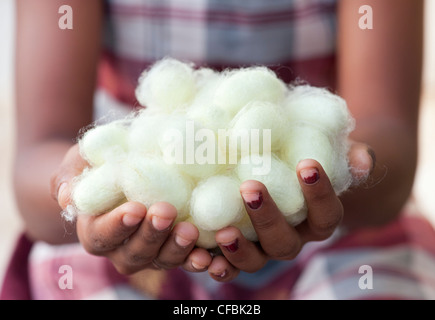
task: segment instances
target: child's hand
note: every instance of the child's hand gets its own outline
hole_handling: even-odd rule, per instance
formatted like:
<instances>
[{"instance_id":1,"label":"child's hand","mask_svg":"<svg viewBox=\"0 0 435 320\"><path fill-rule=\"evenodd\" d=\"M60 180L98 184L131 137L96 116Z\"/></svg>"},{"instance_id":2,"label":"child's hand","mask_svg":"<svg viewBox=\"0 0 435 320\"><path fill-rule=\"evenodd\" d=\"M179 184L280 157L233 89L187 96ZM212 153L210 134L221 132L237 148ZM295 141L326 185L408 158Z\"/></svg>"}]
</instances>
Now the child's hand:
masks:
<instances>
[{"instance_id":1,"label":"child's hand","mask_svg":"<svg viewBox=\"0 0 435 320\"><path fill-rule=\"evenodd\" d=\"M208 269L211 276L217 281L227 281L233 279L240 270L248 272L255 272L261 269L268 260L289 260L295 258L306 242L324 240L330 237L341 221L343 216L343 207L340 199L336 195L327 176L319 163L313 160L304 160L297 165L297 173L308 207L308 218L295 228L288 224L266 189L264 185L257 181L245 181L241 186L240 190L248 213L259 237L259 244L246 240L238 229L233 227L228 227L219 231L216 235L216 239L225 257L215 257ZM349 154L351 169L355 181L364 181L372 170L374 166L374 154L366 145L352 142Z\"/></svg>"},{"instance_id":2,"label":"child's hand","mask_svg":"<svg viewBox=\"0 0 435 320\"><path fill-rule=\"evenodd\" d=\"M120 273L125 274L131 274L146 268L155 268L168 269L181 266L190 271L204 271L211 261L211 255L204 249L193 249L198 236L198 230L191 223L181 222L172 227L177 214L175 208L168 203L157 203L147 209L144 205L136 202L128 202L121 205L110 212L97 216L78 215L77 222L77 234L81 243L89 253L109 258ZM52 179L51 186L53 195L63 210L71 203L70 196L72 179L81 173L88 164L80 155L78 145L74 145L67 153L59 169Z\"/></svg>"},{"instance_id":3,"label":"child's hand","mask_svg":"<svg viewBox=\"0 0 435 320\"><path fill-rule=\"evenodd\" d=\"M286 260L295 258L306 242L326 239L330 237L343 218L343 207L321 165L313 160L300 161L297 170L298 176L308 207L308 218L295 228L288 224L270 196L265 186L256 180L245 181L240 188L241 194L245 201L246 207L259 238L259 244L247 241L236 227L228 227L217 232L216 239L224 255L212 257L204 248L193 248L198 236L198 229L189 222L180 222L171 229L177 214L175 208L168 203L157 203L148 208L138 202L127 202L107 213L97 216L79 215L77 221L77 232L80 242L89 253L108 257L121 274L131 274L146 268L169 269L180 266L188 271L195 272L207 270L214 279L220 281L228 281L234 279L240 271L255 272L261 269L269 259ZM52 189L61 207L65 209L70 202L70 185L72 178L80 174L87 165L86 161L82 159L75 144L68 152L58 172L52 180ZM365 144L353 143L349 155L353 176L358 182L366 179L374 164L373 154Z\"/></svg>"},{"instance_id":4,"label":"child's hand","mask_svg":"<svg viewBox=\"0 0 435 320\"><path fill-rule=\"evenodd\" d=\"M176 209L171 204L162 202L154 204L148 209L142 204L135 202L126 202L108 213L96 216L79 215L77 222L77 230L80 241L86 250L91 254L105 256L110 259L118 271L123 274L131 274L146 268L161 269L170 269L181 266L190 271L204 271L202 270L194 270L193 265L206 266L211 263L211 256L204 250L196 249L197 253L193 262L188 257L193 249L198 236L198 230L191 223L181 222L172 227L177 214Z\"/></svg>"}]
</instances>

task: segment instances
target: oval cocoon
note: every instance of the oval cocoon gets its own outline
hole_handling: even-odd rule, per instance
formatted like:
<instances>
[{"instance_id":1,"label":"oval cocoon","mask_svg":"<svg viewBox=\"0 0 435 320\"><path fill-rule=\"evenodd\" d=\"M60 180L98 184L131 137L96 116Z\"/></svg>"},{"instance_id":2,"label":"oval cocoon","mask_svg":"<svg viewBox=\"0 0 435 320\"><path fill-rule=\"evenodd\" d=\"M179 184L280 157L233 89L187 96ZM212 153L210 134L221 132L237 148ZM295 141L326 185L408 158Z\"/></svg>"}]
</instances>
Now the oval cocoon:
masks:
<instances>
[{"instance_id":1,"label":"oval cocoon","mask_svg":"<svg viewBox=\"0 0 435 320\"><path fill-rule=\"evenodd\" d=\"M126 200L118 181L117 173L119 172L119 168L113 165L106 163L99 167L91 169L85 169L73 184L72 199L75 206L81 214L93 215L97 215L108 212Z\"/></svg>"},{"instance_id":2,"label":"oval cocoon","mask_svg":"<svg viewBox=\"0 0 435 320\"><path fill-rule=\"evenodd\" d=\"M327 174L331 179L333 175L333 164L335 151L333 149L329 138L320 130L316 127L305 124L294 124L288 131L287 140L284 144L282 155L283 160L287 162L294 171L299 161L306 159L312 159L317 161L320 163Z\"/></svg>"},{"instance_id":3,"label":"oval cocoon","mask_svg":"<svg viewBox=\"0 0 435 320\"><path fill-rule=\"evenodd\" d=\"M305 200L298 181L295 171L292 170L280 160L276 156L268 154L269 155L252 155L242 158L235 170L236 175L242 182L248 180L256 180L264 184L272 198L285 217L298 213L305 205ZM256 172L259 166L264 167L262 171Z\"/></svg>"},{"instance_id":4,"label":"oval cocoon","mask_svg":"<svg viewBox=\"0 0 435 320\"><path fill-rule=\"evenodd\" d=\"M180 115L172 115L167 119L165 127L161 129L161 136L157 138L164 162L170 165L174 165L183 173L195 179L204 179L216 174L224 169L224 166L219 164L219 152L215 134L213 130L200 127L192 120Z\"/></svg>"},{"instance_id":5,"label":"oval cocoon","mask_svg":"<svg viewBox=\"0 0 435 320\"><path fill-rule=\"evenodd\" d=\"M218 107L213 101L212 97L214 97L216 91L222 80L221 74L214 72L212 72L208 69L200 69L196 71L197 79L197 84L199 88L196 96L186 113L188 118L190 118L203 127L211 129L216 132L219 129L227 128L228 124L231 120L233 115L232 115L225 109Z\"/></svg>"},{"instance_id":6,"label":"oval cocoon","mask_svg":"<svg viewBox=\"0 0 435 320\"><path fill-rule=\"evenodd\" d=\"M157 202L167 202L173 205L177 210L178 214L177 219L181 219L188 214L187 210L192 188L190 180L184 176L173 167L166 164L159 158L146 157L135 155L131 155L124 163L122 173L121 186L128 201L136 201L142 203L148 208L153 204Z\"/></svg>"},{"instance_id":7,"label":"oval cocoon","mask_svg":"<svg viewBox=\"0 0 435 320\"><path fill-rule=\"evenodd\" d=\"M286 88L282 81L278 79L275 73L264 67L253 67L229 72L216 90L213 102L218 106L228 111L233 116L248 103L254 101L266 101L274 103L280 103L284 98Z\"/></svg>"},{"instance_id":8,"label":"oval cocoon","mask_svg":"<svg viewBox=\"0 0 435 320\"><path fill-rule=\"evenodd\" d=\"M333 166L332 170L333 170L332 176L330 180L336 194L339 195L348 189L352 182L353 177L352 177L348 162L347 153L348 149L344 148L340 153L337 149L334 155Z\"/></svg>"},{"instance_id":9,"label":"oval cocoon","mask_svg":"<svg viewBox=\"0 0 435 320\"><path fill-rule=\"evenodd\" d=\"M353 119L348 110L345 100L338 96L333 94L326 89L313 87L305 85L291 88L285 103L286 112L290 121L295 122L306 122L319 127L332 135L340 135L349 133L354 128Z\"/></svg>"},{"instance_id":10,"label":"oval cocoon","mask_svg":"<svg viewBox=\"0 0 435 320\"><path fill-rule=\"evenodd\" d=\"M196 225L197 228L199 232L199 236L196 243L196 246L207 249L211 249L216 247L218 246L216 241L215 238L216 231L208 231L201 228ZM192 217L189 217L186 221L191 223L195 225L195 224Z\"/></svg>"},{"instance_id":11,"label":"oval cocoon","mask_svg":"<svg viewBox=\"0 0 435 320\"><path fill-rule=\"evenodd\" d=\"M150 155L161 155L161 151L158 142L167 121L167 116L163 114L154 114L145 109L135 117L130 126L127 140L128 146L131 151L145 156Z\"/></svg>"},{"instance_id":12,"label":"oval cocoon","mask_svg":"<svg viewBox=\"0 0 435 320\"><path fill-rule=\"evenodd\" d=\"M330 138L321 130L317 127L306 124L294 124L289 131L287 140L282 150L282 159L294 170L300 161L306 159L313 159L320 163L328 176L336 194L339 194L348 188L352 180L348 164L347 157L348 148L346 143L339 143L342 138L336 138L332 145Z\"/></svg>"},{"instance_id":13,"label":"oval cocoon","mask_svg":"<svg viewBox=\"0 0 435 320\"><path fill-rule=\"evenodd\" d=\"M176 109L184 106L192 101L196 93L196 88L194 72L191 66L174 59L168 58L159 61L153 65L149 71L145 71L141 76L135 92L138 102L144 107L161 110L162 112L169 113Z\"/></svg>"},{"instance_id":14,"label":"oval cocoon","mask_svg":"<svg viewBox=\"0 0 435 320\"><path fill-rule=\"evenodd\" d=\"M268 153L279 150L281 146L282 140L285 135L285 118L281 108L277 105L273 103L265 101L255 101L246 105L238 112L229 125L230 130L229 147L236 146L237 150L231 150L228 152L240 152L243 148L242 144L244 135L248 137L249 148L249 152L262 154L264 152Z\"/></svg>"},{"instance_id":15,"label":"oval cocoon","mask_svg":"<svg viewBox=\"0 0 435 320\"><path fill-rule=\"evenodd\" d=\"M217 107L216 106L206 102L202 104L195 105L187 111L187 117L193 120L202 127L212 129L216 134L219 129L223 129L227 128L232 118L229 113L225 110Z\"/></svg>"},{"instance_id":16,"label":"oval cocoon","mask_svg":"<svg viewBox=\"0 0 435 320\"><path fill-rule=\"evenodd\" d=\"M190 214L194 222L198 227L207 231L211 231L218 230L237 222L243 217L244 208L244 204L240 194L239 188L240 184L238 180L229 176L217 175L209 178L201 183L194 189L192 193Z\"/></svg>"},{"instance_id":17,"label":"oval cocoon","mask_svg":"<svg viewBox=\"0 0 435 320\"><path fill-rule=\"evenodd\" d=\"M126 127L120 122L117 121L106 124L97 126L85 132L79 141L79 147L82 157L93 166L101 166L104 162L112 160L127 152L128 148L127 143L127 136L128 132Z\"/></svg>"}]
</instances>

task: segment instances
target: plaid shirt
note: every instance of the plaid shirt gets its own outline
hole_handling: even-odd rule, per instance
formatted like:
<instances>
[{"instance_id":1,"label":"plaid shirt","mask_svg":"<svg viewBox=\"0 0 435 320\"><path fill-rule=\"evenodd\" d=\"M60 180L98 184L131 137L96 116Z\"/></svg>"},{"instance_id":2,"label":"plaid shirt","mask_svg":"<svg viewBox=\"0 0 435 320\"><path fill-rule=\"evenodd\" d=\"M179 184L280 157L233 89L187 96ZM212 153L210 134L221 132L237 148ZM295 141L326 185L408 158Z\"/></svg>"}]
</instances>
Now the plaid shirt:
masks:
<instances>
[{"instance_id":1,"label":"plaid shirt","mask_svg":"<svg viewBox=\"0 0 435 320\"><path fill-rule=\"evenodd\" d=\"M9 266L0 298L14 298L21 297L39 299L121 299L125 298L166 299L435 299L435 230L427 221L413 212L415 208L407 207L399 219L383 227L359 230L349 234L341 234L324 242L307 244L294 261L270 262L266 267L254 274L241 273L234 282L222 284L210 279L206 273L192 274L176 269L167 272L147 271L140 276L142 281L132 286L129 279L118 274L107 259L90 255L78 244L52 246L39 242L33 246L24 239L20 241ZM331 0L175 0L109 0L107 4L108 16L104 51L100 72L100 88L109 93L116 101L130 105L135 105L134 91L139 73L154 61L165 56L170 56L217 68L257 64L272 66L284 80L291 81L297 77L319 86L334 86L335 18L335 2ZM63 274L59 271L62 266L70 266L74 273L74 288L64 289L58 284ZM365 269L360 267L370 267L373 283L365 282Z\"/></svg>"},{"instance_id":2,"label":"plaid shirt","mask_svg":"<svg viewBox=\"0 0 435 320\"><path fill-rule=\"evenodd\" d=\"M42 243L37 243L30 254L28 267L23 263L22 252L28 250L27 246L17 249L8 270L0 299L21 298L25 290L16 284L27 280L27 274L18 275L17 270L28 270L29 284L29 292L25 298L42 299L191 299L195 300L212 299L290 299L294 300L321 299L435 299L435 232L433 226L424 218L413 212L414 208L408 207L399 219L383 227L365 229L347 234L338 234L323 242L308 243L294 261L271 261L261 270L252 274L242 273L231 283L219 283L211 279L207 273L188 273L179 268L166 271L145 270L139 273L133 286L129 279L118 274L108 259L87 254L79 244L52 246ZM74 273L73 289L64 289L58 284L63 274L58 271L65 265L70 266Z\"/></svg>"},{"instance_id":3,"label":"plaid shirt","mask_svg":"<svg viewBox=\"0 0 435 320\"><path fill-rule=\"evenodd\" d=\"M199 66L205 65L220 70L226 68L254 65L265 65L274 70L284 81L289 82L298 78L316 86L334 88L335 70L336 26L336 0L274 0L270 1L258 0L241 1L237 0L180 0L174 1L164 0L106 0L107 17L104 41L104 50L99 71L99 86L111 95L115 100L128 105L136 105L134 91L140 73L155 61L166 56L193 62Z\"/></svg>"}]
</instances>

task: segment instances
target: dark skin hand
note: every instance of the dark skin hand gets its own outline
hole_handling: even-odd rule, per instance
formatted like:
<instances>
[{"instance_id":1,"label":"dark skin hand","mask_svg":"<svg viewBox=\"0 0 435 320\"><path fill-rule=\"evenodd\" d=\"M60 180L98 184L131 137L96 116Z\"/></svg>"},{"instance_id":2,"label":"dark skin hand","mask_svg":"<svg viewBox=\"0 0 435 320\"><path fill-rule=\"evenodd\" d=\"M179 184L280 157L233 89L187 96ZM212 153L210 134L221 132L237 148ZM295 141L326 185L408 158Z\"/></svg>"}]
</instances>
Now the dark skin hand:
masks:
<instances>
[{"instance_id":1,"label":"dark skin hand","mask_svg":"<svg viewBox=\"0 0 435 320\"><path fill-rule=\"evenodd\" d=\"M296 168L300 184L308 206L308 218L295 228L288 224L263 184L253 180L245 181L240 187L241 196L245 202L245 206L259 238L259 242L248 241L236 227L227 227L217 232L216 239L223 255L213 256L205 249L194 247L199 234L197 229L193 224L186 222L173 223L177 215L176 209L169 203L157 203L148 208L138 202L126 202L108 213L98 216L79 215L77 221L78 238L86 250L92 254L108 257L121 274L132 274L146 268L169 269L180 266L188 271L195 272L208 270L209 274L217 281L228 281L235 278L241 270L248 272L255 272L261 269L268 260L287 260L295 258L306 242L328 239L341 222L343 215L343 207L321 165L316 160L305 160L300 162ZM64 210L71 203L70 196L71 180L88 165L78 153L78 145L74 145L67 154L59 170L53 177L52 184L53 196L57 197L60 205ZM353 142L349 154L355 180L365 180L373 167L373 160L366 145Z\"/></svg>"},{"instance_id":2,"label":"dark skin hand","mask_svg":"<svg viewBox=\"0 0 435 320\"><path fill-rule=\"evenodd\" d=\"M411 192L416 163L418 110L421 73L423 0L341 0L338 7L339 31L337 66L338 94L343 97L356 121L356 129L351 135L352 142L349 157L357 181L366 181L338 198L334 193L327 177L319 164L308 159L299 164L297 173L308 204L308 220L295 228L286 225L263 184L253 181L246 181L240 186L241 192L250 202L261 193L263 202L256 210L246 207L261 240L257 243L247 242L236 228L225 228L217 233L215 237L224 255L212 256L206 250L193 247L199 233L194 226L185 222L173 225L176 213L171 204L159 203L147 208L138 203L126 203L103 215L96 217L79 216L71 235L65 235L65 223L58 212L69 203L70 180L80 173L87 164L79 155L75 141L80 129L92 123L92 109L103 19L103 1L71 0L74 16L74 29L66 31L58 28L58 8L65 3L61 0L17 1L16 104L17 131L14 183L18 207L29 237L36 241L44 241L54 244L80 241L88 252L108 257L122 274L130 274L149 268L169 269L178 266L193 272L208 270L210 276L219 281L228 281L235 278L241 270L253 272L262 268L269 259L290 259L296 256L306 242L327 239L339 225L352 229L382 225L396 218ZM374 30L362 30L358 28L359 9L363 4L372 6L374 14ZM315 168L318 172L318 180L311 184L305 183L300 174L312 173ZM375 151L377 165L373 163L369 146ZM371 170L371 174L367 179L364 173Z\"/></svg>"}]
</instances>

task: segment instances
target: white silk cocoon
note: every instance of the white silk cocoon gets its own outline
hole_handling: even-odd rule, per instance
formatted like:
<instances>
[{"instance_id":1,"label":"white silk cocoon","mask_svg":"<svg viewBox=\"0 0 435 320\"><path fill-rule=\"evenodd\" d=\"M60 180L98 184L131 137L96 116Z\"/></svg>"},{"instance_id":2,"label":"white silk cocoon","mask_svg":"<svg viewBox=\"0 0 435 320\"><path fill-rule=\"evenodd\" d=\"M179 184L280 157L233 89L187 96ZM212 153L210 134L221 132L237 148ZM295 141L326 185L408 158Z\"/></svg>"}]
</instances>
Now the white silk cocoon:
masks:
<instances>
[{"instance_id":1,"label":"white silk cocoon","mask_svg":"<svg viewBox=\"0 0 435 320\"><path fill-rule=\"evenodd\" d=\"M295 225L299 223L306 217L304 196L300 188L296 172L290 168L282 161L275 156L271 158L270 168L269 172L265 172L260 174L255 174L253 169L257 163L261 163L265 161L260 159L269 156L267 155L255 155L253 154L242 159L237 167L236 166L235 173L240 181L253 180L259 181L265 185L269 193L274 200L277 206L292 225Z\"/></svg>"},{"instance_id":2,"label":"white silk cocoon","mask_svg":"<svg viewBox=\"0 0 435 320\"><path fill-rule=\"evenodd\" d=\"M81 154L85 160L86 160L93 166L99 166L120 156L126 152L127 148L127 134L129 133L122 122L113 122L95 127L91 130L86 131L79 141L79 146Z\"/></svg>"},{"instance_id":3,"label":"white silk cocoon","mask_svg":"<svg viewBox=\"0 0 435 320\"><path fill-rule=\"evenodd\" d=\"M196 225L204 230L209 231L218 230L237 222L242 219L244 211L244 206L239 189L240 183L236 178L225 176L213 176L198 184L192 194L191 203L191 209L190 213Z\"/></svg>"},{"instance_id":4,"label":"white silk cocoon","mask_svg":"<svg viewBox=\"0 0 435 320\"><path fill-rule=\"evenodd\" d=\"M148 207L157 202L170 202L176 209L181 219L187 216L188 203L191 195L192 187L190 180L173 167L166 164L158 158L152 157L145 157L136 155L127 158L120 174L120 184L127 200L139 202Z\"/></svg>"},{"instance_id":5,"label":"white silk cocoon","mask_svg":"<svg viewBox=\"0 0 435 320\"><path fill-rule=\"evenodd\" d=\"M348 136L354 127L354 121L343 99L325 89L307 85L289 86L282 81L268 68L259 66L217 72L207 68L201 68L166 57L141 74L135 94L142 108L133 112L127 118L106 124L89 127L79 138L80 153L91 165L74 181L72 197L76 213L93 215L103 214L126 201L139 201L148 207L159 201L170 202L178 211L177 221L190 221L198 227L200 235L196 245L209 249L217 246L214 236L217 231L228 226L236 226L249 241L258 240L239 191L240 183L252 178L263 183L289 223L296 226L306 218L307 208L295 170L298 162L304 159L315 159L322 165L338 195L349 187L352 179L348 162Z\"/></svg>"}]
</instances>

